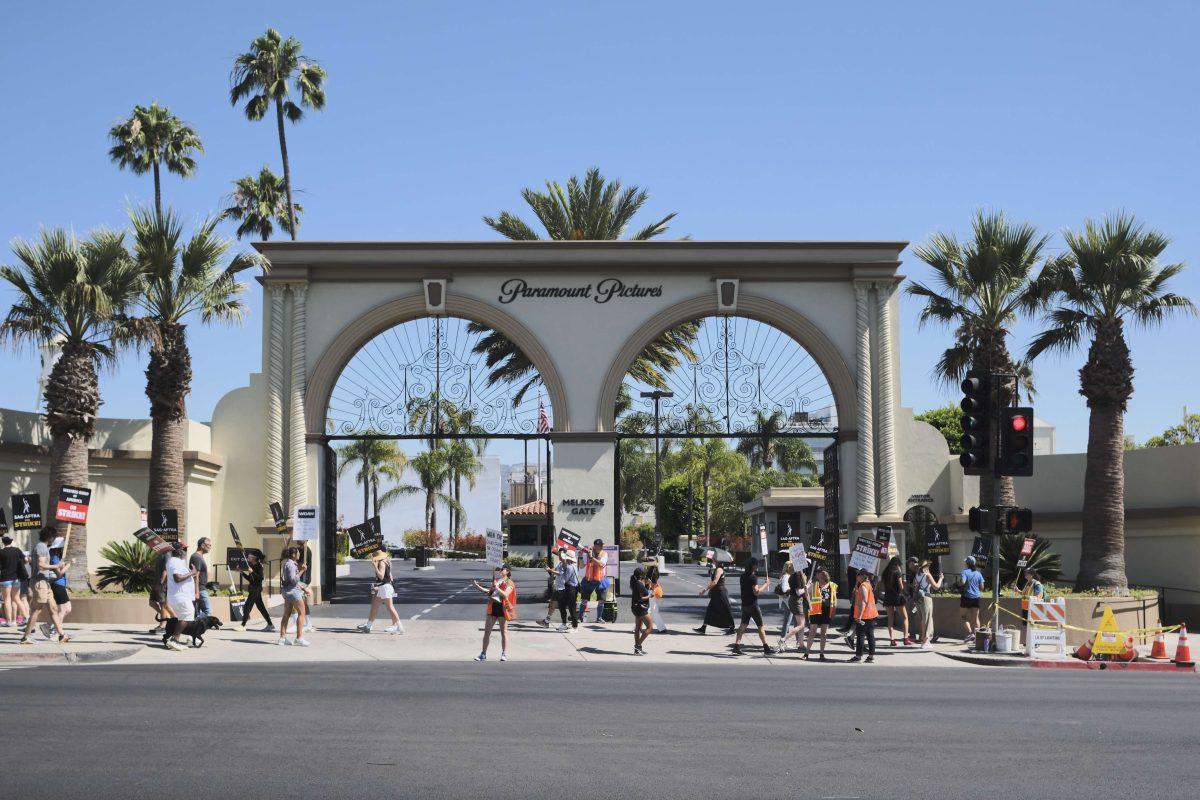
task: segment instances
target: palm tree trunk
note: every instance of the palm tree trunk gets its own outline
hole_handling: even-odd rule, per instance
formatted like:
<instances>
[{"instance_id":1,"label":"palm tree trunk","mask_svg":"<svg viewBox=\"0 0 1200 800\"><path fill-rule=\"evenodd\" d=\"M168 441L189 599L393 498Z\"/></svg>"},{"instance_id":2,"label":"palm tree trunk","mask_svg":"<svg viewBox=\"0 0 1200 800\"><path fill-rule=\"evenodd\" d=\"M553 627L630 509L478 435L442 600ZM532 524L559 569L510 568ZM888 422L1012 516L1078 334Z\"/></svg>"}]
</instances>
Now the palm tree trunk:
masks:
<instances>
[{"instance_id":1,"label":"palm tree trunk","mask_svg":"<svg viewBox=\"0 0 1200 800\"><path fill-rule=\"evenodd\" d=\"M429 489L426 494L426 507L425 511L426 523L426 531L436 531L436 516L435 491Z\"/></svg>"},{"instance_id":2,"label":"palm tree trunk","mask_svg":"<svg viewBox=\"0 0 1200 800\"><path fill-rule=\"evenodd\" d=\"M88 487L89 454L87 438L68 434L52 435L49 495L43 513L48 523L57 524L61 536L66 534L67 526L63 523L52 523L60 488L64 485L83 487ZM70 525L71 533L64 559L74 561L68 571L68 584L70 589L77 591L88 589L90 585L87 554L88 542L86 525Z\"/></svg>"},{"instance_id":3,"label":"palm tree trunk","mask_svg":"<svg viewBox=\"0 0 1200 800\"><path fill-rule=\"evenodd\" d=\"M705 544L709 544L710 524L709 484L709 479L707 475L703 482L704 521L704 530Z\"/></svg>"},{"instance_id":4,"label":"palm tree trunk","mask_svg":"<svg viewBox=\"0 0 1200 800\"><path fill-rule=\"evenodd\" d=\"M380 510L378 489L379 487L379 483L378 474L372 476L371 480L372 500L372 504L373 516L379 516Z\"/></svg>"},{"instance_id":5,"label":"palm tree trunk","mask_svg":"<svg viewBox=\"0 0 1200 800\"><path fill-rule=\"evenodd\" d=\"M363 499L363 520L364 522L370 518L370 485L371 475L369 458L364 453L363 460L363 488L364 492Z\"/></svg>"},{"instance_id":6,"label":"palm tree trunk","mask_svg":"<svg viewBox=\"0 0 1200 800\"><path fill-rule=\"evenodd\" d=\"M455 545L461 536L462 520L460 510L452 510L453 514L453 542ZM461 509L461 476L456 472L454 480L454 499Z\"/></svg>"},{"instance_id":7,"label":"palm tree trunk","mask_svg":"<svg viewBox=\"0 0 1200 800\"><path fill-rule=\"evenodd\" d=\"M146 372L146 393L151 405L152 436L147 509L173 509L177 511L179 535L182 541L187 541L186 512L186 481L183 457L186 440L186 395L190 389L191 369L190 354L187 347L184 326L174 323L159 324L157 342L151 347Z\"/></svg>"},{"instance_id":8,"label":"palm tree trunk","mask_svg":"<svg viewBox=\"0 0 1200 800\"><path fill-rule=\"evenodd\" d=\"M284 180L287 203L288 217L290 224L290 239L295 242L297 236L297 229L293 199L293 192L290 169L290 165L287 151L282 101L277 98L276 103L277 126L280 145Z\"/></svg>"},{"instance_id":9,"label":"palm tree trunk","mask_svg":"<svg viewBox=\"0 0 1200 800\"><path fill-rule=\"evenodd\" d=\"M160 183L160 166L156 159L153 164L153 174L155 198L156 220L162 222L161 188Z\"/></svg>"}]
</instances>

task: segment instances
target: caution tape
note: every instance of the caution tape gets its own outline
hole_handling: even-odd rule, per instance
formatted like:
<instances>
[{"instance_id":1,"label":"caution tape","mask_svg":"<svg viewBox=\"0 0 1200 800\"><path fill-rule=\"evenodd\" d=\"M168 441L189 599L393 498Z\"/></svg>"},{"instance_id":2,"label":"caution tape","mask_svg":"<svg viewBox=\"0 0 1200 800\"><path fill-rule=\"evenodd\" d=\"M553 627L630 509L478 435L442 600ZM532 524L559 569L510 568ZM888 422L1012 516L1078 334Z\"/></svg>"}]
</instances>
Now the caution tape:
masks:
<instances>
[{"instance_id":1,"label":"caution tape","mask_svg":"<svg viewBox=\"0 0 1200 800\"><path fill-rule=\"evenodd\" d=\"M998 609L1003 613L1021 621L1031 627L1044 630L1066 629L1093 634L1099 634L1099 629L1089 629L1067 624L1057 624L1030 622L1024 619L1019 615L1001 606ZM1150 640L1160 633L1168 633L1177 631L1183 626L1179 625L1140 628L1118 631L1119 634L1132 637L1141 640ZM997 608L994 600L988 609Z\"/></svg>"}]
</instances>

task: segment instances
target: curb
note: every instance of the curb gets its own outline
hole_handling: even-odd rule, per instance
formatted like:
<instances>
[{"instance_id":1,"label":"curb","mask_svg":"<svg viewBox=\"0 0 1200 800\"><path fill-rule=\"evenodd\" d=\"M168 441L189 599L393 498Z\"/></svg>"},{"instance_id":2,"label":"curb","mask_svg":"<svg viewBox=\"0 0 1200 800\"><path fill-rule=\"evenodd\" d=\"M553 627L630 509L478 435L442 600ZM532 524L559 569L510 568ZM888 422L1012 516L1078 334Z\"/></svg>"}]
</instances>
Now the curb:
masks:
<instances>
[{"instance_id":1,"label":"curb","mask_svg":"<svg viewBox=\"0 0 1200 800\"><path fill-rule=\"evenodd\" d=\"M30 664L76 664L112 662L126 658L144 648L138 647L123 647L103 650L82 651L78 652L69 651L16 653L0 655L0 667L15 666Z\"/></svg>"},{"instance_id":2,"label":"curb","mask_svg":"<svg viewBox=\"0 0 1200 800\"><path fill-rule=\"evenodd\" d=\"M979 653L965 652L939 652L940 655L949 659L975 665L999 667L1027 667L1031 663L1026 657L1005 657Z\"/></svg>"},{"instance_id":3,"label":"curb","mask_svg":"<svg viewBox=\"0 0 1200 800\"><path fill-rule=\"evenodd\" d=\"M1180 667L1171 662L1120 662L1086 661L1072 658L1064 661L1033 660L1030 665L1035 668L1052 669L1082 669L1102 671L1130 671L1153 672L1166 672L1188 674L1196 674L1196 667Z\"/></svg>"}]
</instances>

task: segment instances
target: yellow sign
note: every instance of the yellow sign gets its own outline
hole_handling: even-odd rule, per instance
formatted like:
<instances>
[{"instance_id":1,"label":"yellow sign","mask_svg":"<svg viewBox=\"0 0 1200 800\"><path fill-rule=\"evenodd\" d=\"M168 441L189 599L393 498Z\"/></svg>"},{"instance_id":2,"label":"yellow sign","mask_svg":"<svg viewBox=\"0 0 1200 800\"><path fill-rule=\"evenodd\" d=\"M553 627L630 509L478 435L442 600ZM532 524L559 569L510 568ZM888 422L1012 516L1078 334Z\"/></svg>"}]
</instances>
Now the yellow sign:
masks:
<instances>
[{"instance_id":1,"label":"yellow sign","mask_svg":"<svg viewBox=\"0 0 1200 800\"><path fill-rule=\"evenodd\" d=\"M1121 655L1125 649L1125 643L1120 635L1114 615L1110 607L1106 603L1096 638L1092 648L1093 653L1099 655Z\"/></svg>"}]
</instances>

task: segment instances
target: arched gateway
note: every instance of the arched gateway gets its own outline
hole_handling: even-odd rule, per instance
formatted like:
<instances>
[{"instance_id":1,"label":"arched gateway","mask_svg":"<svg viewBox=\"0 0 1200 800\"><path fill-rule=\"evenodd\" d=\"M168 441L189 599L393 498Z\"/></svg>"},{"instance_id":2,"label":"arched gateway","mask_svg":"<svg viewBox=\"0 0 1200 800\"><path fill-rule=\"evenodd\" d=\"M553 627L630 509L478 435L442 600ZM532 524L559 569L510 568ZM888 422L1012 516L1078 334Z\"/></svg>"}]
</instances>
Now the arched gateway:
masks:
<instances>
[{"instance_id":1,"label":"arched gateway","mask_svg":"<svg viewBox=\"0 0 1200 800\"><path fill-rule=\"evenodd\" d=\"M504 242L270 242L256 245L272 266L260 279L265 291L263 415L264 468L260 485L261 509L273 501L289 506L322 502L322 488L331 484L328 414L335 383L357 351L374 337L396 325L430 316L469 320L498 331L520 349L540 375L553 415L553 498L600 500L598 512L572 518L572 528L585 537L612 540L618 517L614 501L615 401L629 365L656 336L682 321L727 314L766 323L794 339L820 367L832 397L840 479L839 519L842 525L862 526L901 521L897 487L894 421L899 389L895 290L903 242ZM323 584L332 579L333 510L322 508ZM240 480L242 498L257 494Z\"/></svg>"}]
</instances>

